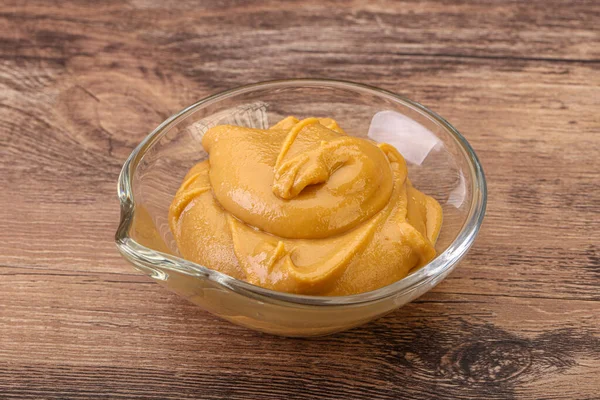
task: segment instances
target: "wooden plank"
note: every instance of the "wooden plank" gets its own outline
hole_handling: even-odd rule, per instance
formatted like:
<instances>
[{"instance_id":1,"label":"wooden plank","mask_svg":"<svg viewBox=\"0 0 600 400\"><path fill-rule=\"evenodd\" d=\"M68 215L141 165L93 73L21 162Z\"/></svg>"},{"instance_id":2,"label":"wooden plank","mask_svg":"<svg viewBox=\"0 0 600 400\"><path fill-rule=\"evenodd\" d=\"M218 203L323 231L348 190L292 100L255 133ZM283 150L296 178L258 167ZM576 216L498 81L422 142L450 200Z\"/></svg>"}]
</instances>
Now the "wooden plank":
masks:
<instances>
[{"instance_id":1,"label":"wooden plank","mask_svg":"<svg viewBox=\"0 0 600 400\"><path fill-rule=\"evenodd\" d=\"M133 277L115 279L113 274L82 273L69 276L51 273L30 274L19 268L2 268L5 311L0 318L0 346L3 363L0 387L5 394L22 393L74 398L98 398L102 396L153 397L169 398L197 393L208 399L226 395L230 398L258 395L275 399L287 393L295 398L358 398L366 393L375 398L394 398L401 395L411 398L480 398L486 394L494 398L526 397L555 391L557 399L570 393L579 398L593 398L598 384L591 377L600 372L597 349L600 344L600 327L591 316L600 314L599 302L527 298L499 298L491 296L430 293L388 317L352 331L331 337L310 340L281 338L255 333L214 318L144 279Z\"/></svg>"},{"instance_id":2,"label":"wooden plank","mask_svg":"<svg viewBox=\"0 0 600 400\"><path fill-rule=\"evenodd\" d=\"M600 56L597 21L600 16L600 6L593 0L584 0L568 3L558 0L538 0L525 3L499 0L484 2L431 0L416 2L407 1L345 2L311 0L299 2L280 2L268 1L252 4L236 1L198 3L193 1L135 1L124 7L117 1L83 5L73 1L59 9L44 1L23 3L18 1L10 1L2 7L2 14L11 28L23 34L5 38L5 48L11 47L30 56L39 57L38 48L59 59L74 54L81 48L85 53L118 51L137 42L141 55L167 55L167 63L175 63L200 72L226 71L230 74L238 72L237 65L249 58L258 63L277 55L288 64L312 53L316 55L373 55L390 53L416 55L501 58L505 57L559 60L598 60ZM209 73L201 77L215 82Z\"/></svg>"},{"instance_id":3,"label":"wooden plank","mask_svg":"<svg viewBox=\"0 0 600 400\"><path fill-rule=\"evenodd\" d=\"M405 63L410 87L384 81L384 87L401 91L428 104L457 125L478 151L487 175L490 195L486 220L473 256L450 278L456 283L451 292L484 293L493 288L499 293L509 292L513 295L598 299L597 258L600 233L597 217L600 191L596 190L600 145L598 108L600 100L593 92L598 86L597 67L587 65L571 65L565 70L562 66L525 62L517 69L513 62L455 61L455 70L443 76L431 76L425 81L423 69L432 70L448 61L422 59ZM12 229L0 232L0 261L7 265L18 265L24 254L30 257L30 266L62 268L65 260L69 260L68 269L131 273L115 251L111 242L118 220L115 184L121 164L131 150L161 118L184 106L184 100L171 100L168 105L149 104L160 116L155 120L135 119L136 125L115 128L115 134L104 131L113 113L102 109L111 106L110 100L97 102L82 87L101 100L110 94L112 101L122 91L130 91L120 113L138 116L146 114L135 106L145 100L144 94L163 91L169 100L170 87L156 79L154 87L132 71L131 75L112 74L114 87L100 81L95 72L81 73L76 87L72 80L26 91L6 90L13 98L11 108L0 107L0 123L6 127L6 149L11 157L7 158L3 174L9 181L2 194L8 204L19 198L27 199L1 211ZM29 117L25 104L35 101L40 91L57 100L54 106L34 118ZM54 235L57 226L62 226L60 240ZM199 97L210 92L198 88ZM24 214L28 216L27 224L20 223ZM76 106L78 100L91 108ZM78 225L70 224L74 217Z\"/></svg>"}]
</instances>

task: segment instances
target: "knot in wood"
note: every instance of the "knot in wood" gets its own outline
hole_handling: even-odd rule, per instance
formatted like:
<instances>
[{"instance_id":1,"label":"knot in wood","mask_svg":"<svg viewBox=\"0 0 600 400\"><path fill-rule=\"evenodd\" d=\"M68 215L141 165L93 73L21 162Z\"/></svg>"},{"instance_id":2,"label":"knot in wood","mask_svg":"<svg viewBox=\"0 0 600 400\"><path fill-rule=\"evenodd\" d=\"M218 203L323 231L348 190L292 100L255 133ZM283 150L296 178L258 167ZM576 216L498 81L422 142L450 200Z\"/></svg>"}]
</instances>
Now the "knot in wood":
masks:
<instances>
[{"instance_id":1,"label":"knot in wood","mask_svg":"<svg viewBox=\"0 0 600 400\"><path fill-rule=\"evenodd\" d=\"M492 383L513 380L523 373L531 365L532 359L530 351L526 344L516 340L506 340L504 341L477 342L464 345L446 355L442 359L442 368L451 375L451 378L464 381Z\"/></svg>"}]
</instances>

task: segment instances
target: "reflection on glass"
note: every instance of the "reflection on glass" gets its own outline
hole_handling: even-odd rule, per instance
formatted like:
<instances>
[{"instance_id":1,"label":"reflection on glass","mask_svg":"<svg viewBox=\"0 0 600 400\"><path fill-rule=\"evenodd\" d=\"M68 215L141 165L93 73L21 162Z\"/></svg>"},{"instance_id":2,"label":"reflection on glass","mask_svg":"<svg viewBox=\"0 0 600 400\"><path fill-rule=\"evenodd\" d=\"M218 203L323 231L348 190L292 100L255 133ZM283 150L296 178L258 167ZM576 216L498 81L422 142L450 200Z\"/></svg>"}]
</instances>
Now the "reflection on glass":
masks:
<instances>
[{"instance_id":1,"label":"reflection on glass","mask_svg":"<svg viewBox=\"0 0 600 400\"><path fill-rule=\"evenodd\" d=\"M467 192L465 179L462 171L459 171L459 182L457 186L450 192L448 197L447 204L453 205L457 208L461 207L465 200Z\"/></svg>"},{"instance_id":2,"label":"reflection on glass","mask_svg":"<svg viewBox=\"0 0 600 400\"><path fill-rule=\"evenodd\" d=\"M409 164L421 165L427 156L435 146L439 144L440 140L429 130L414 120L404 115L394 111L382 111L374 114L369 128L368 137L377 142L387 143L395 147L404 157Z\"/></svg>"}]
</instances>

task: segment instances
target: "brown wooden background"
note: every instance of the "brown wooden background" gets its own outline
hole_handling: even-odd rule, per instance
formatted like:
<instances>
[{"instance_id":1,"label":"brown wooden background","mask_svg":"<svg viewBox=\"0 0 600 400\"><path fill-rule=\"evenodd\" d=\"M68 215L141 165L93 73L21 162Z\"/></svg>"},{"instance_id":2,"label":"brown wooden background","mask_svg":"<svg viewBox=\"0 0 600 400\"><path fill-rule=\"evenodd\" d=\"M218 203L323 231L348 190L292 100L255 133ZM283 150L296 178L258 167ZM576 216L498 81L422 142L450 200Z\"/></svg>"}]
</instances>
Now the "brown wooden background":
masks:
<instances>
[{"instance_id":1,"label":"brown wooden background","mask_svg":"<svg viewBox=\"0 0 600 400\"><path fill-rule=\"evenodd\" d=\"M296 2L174 1L141 0L96 2L2 1L0 9L0 398L65 399L133 398L156 399L202 398L245 399L600 399L600 4L596 1L356 1L335 3L325 0ZM115 184L123 161L148 132L169 115L209 94L249 82L286 77L327 77L359 81L399 92L436 110L464 133L482 159L489 183L488 215L477 243L462 265L435 290L380 321L336 336L310 340L286 339L258 334L217 319L168 292L135 271L119 256L112 241L119 215Z\"/></svg>"}]
</instances>

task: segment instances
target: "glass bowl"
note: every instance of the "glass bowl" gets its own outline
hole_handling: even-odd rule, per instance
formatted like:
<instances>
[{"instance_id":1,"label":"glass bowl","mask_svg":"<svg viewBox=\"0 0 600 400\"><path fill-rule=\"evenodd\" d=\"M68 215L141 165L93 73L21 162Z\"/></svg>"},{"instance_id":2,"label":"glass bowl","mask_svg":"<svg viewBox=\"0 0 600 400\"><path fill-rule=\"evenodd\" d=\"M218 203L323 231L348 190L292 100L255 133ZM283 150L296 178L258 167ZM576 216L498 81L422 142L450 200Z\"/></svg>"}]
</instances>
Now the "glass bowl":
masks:
<instances>
[{"instance_id":1,"label":"glass bowl","mask_svg":"<svg viewBox=\"0 0 600 400\"><path fill-rule=\"evenodd\" d=\"M484 217L486 202L486 184L481 166L472 148L459 132L441 117L419 104L390 92L360 84L333 80L295 79L253 84L226 91L203 99L169 118L153 131L132 153L123 166L118 183L121 217L116 237L117 246L122 255L138 269L169 289L210 312L234 323L260 331L287 336L318 336L349 329L391 312L425 293L445 278L465 255L473 243ZM232 124L263 129L289 115L304 118L310 116L333 118L351 135L387 142L397 147L408 161L410 179L419 190L437 199L443 208L444 220L436 248L438 256L427 265L410 273L406 278L376 290L354 295L334 297L297 295L273 291L249 284L180 257L167 223L168 209L173 197L189 168L207 157L200 141L207 128L220 124Z\"/></svg>"}]
</instances>

